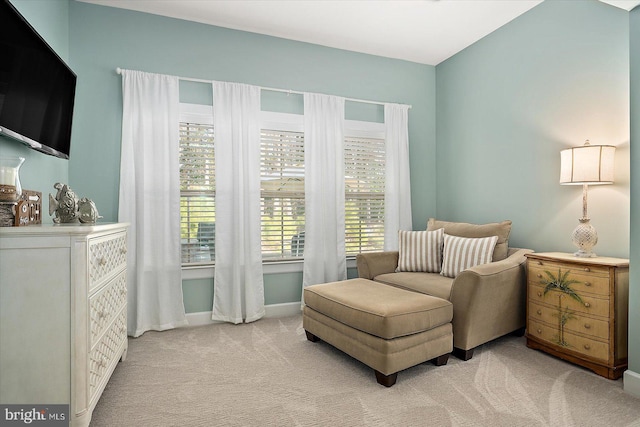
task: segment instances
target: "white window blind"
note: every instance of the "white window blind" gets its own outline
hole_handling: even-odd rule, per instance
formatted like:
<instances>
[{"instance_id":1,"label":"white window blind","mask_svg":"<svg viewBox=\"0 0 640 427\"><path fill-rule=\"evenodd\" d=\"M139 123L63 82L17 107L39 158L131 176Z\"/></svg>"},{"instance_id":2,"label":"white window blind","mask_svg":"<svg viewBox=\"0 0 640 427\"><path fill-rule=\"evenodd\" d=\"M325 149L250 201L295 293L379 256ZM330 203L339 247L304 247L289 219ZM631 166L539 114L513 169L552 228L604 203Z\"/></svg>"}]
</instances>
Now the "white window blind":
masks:
<instances>
[{"instance_id":1,"label":"white window blind","mask_svg":"<svg viewBox=\"0 0 640 427\"><path fill-rule=\"evenodd\" d=\"M354 255L364 252L379 251L383 249L384 242L385 160L385 139L346 137L345 142L345 197L346 255Z\"/></svg>"},{"instance_id":2,"label":"white window blind","mask_svg":"<svg viewBox=\"0 0 640 427\"><path fill-rule=\"evenodd\" d=\"M215 260L215 163L213 126L209 124L201 124L180 122L180 150L181 228L182 264L209 263Z\"/></svg>"},{"instance_id":3,"label":"white window blind","mask_svg":"<svg viewBox=\"0 0 640 427\"><path fill-rule=\"evenodd\" d=\"M261 130L261 198L262 254L264 260L278 260L302 258L304 247L304 211L305 207L304 188L304 133L278 130Z\"/></svg>"}]
</instances>

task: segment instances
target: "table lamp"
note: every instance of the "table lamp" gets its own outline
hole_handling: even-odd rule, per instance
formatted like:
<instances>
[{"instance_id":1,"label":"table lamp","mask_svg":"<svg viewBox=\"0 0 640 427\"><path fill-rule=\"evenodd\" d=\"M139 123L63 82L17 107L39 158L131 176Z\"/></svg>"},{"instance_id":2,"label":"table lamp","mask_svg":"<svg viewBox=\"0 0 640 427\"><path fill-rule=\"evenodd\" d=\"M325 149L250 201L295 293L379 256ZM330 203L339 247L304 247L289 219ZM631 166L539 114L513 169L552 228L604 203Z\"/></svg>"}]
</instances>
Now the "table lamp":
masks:
<instances>
[{"instance_id":1,"label":"table lamp","mask_svg":"<svg viewBox=\"0 0 640 427\"><path fill-rule=\"evenodd\" d=\"M597 255L590 250L597 244L598 238L595 228L591 225L587 213L587 194L589 185L614 184L614 161L615 147L608 145L591 145L588 139L583 146L566 149L561 151L561 162L560 185L583 185L583 216L579 219L579 223L572 233L572 240L579 250L573 254L578 257L593 257Z\"/></svg>"}]
</instances>

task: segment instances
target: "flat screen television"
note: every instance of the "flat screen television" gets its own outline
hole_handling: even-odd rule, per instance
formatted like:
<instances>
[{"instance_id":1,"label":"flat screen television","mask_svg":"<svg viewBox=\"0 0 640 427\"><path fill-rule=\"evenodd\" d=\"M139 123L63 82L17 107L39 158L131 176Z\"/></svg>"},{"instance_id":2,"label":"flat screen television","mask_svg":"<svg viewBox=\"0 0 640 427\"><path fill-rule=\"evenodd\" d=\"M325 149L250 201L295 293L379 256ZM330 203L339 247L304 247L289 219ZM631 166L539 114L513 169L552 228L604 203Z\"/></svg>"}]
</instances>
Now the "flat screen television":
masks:
<instances>
[{"instance_id":1,"label":"flat screen television","mask_svg":"<svg viewBox=\"0 0 640 427\"><path fill-rule=\"evenodd\" d=\"M76 75L15 8L8 0L0 0L0 134L16 139L34 149L53 156L69 159L70 143L76 81Z\"/></svg>"}]
</instances>

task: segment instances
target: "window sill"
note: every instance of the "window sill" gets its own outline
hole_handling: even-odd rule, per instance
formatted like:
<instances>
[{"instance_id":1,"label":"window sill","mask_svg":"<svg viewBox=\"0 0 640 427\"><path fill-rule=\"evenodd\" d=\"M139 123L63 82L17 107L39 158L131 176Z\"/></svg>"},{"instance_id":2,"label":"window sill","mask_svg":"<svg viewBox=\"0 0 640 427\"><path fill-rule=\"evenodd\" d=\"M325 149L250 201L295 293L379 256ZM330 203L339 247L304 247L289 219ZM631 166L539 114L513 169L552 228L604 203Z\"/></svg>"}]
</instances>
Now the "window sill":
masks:
<instances>
[{"instance_id":1,"label":"window sill","mask_svg":"<svg viewBox=\"0 0 640 427\"><path fill-rule=\"evenodd\" d=\"M273 274L292 273L303 272L303 260L298 260L296 261L289 261L263 262L263 274ZM208 279L213 278L215 273L215 266L212 264L208 264L204 265L198 265L182 266L182 280ZM355 268L356 264L355 257L347 257L347 268Z\"/></svg>"}]
</instances>

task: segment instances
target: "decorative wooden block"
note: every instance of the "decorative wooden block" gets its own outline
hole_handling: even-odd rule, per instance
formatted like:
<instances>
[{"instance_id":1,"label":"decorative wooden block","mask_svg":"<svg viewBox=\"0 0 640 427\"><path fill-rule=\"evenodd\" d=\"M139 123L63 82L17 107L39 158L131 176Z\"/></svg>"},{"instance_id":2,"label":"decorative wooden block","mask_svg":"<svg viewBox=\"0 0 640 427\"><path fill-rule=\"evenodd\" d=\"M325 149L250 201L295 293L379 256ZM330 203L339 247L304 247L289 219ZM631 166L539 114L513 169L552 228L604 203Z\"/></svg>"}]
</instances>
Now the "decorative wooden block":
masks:
<instances>
[{"instance_id":1,"label":"decorative wooden block","mask_svg":"<svg viewBox=\"0 0 640 427\"><path fill-rule=\"evenodd\" d=\"M21 198L16 208L15 220L14 225L16 226L20 226L36 224L41 224L42 220L41 216L42 208L42 193L30 190L23 190Z\"/></svg>"}]
</instances>

